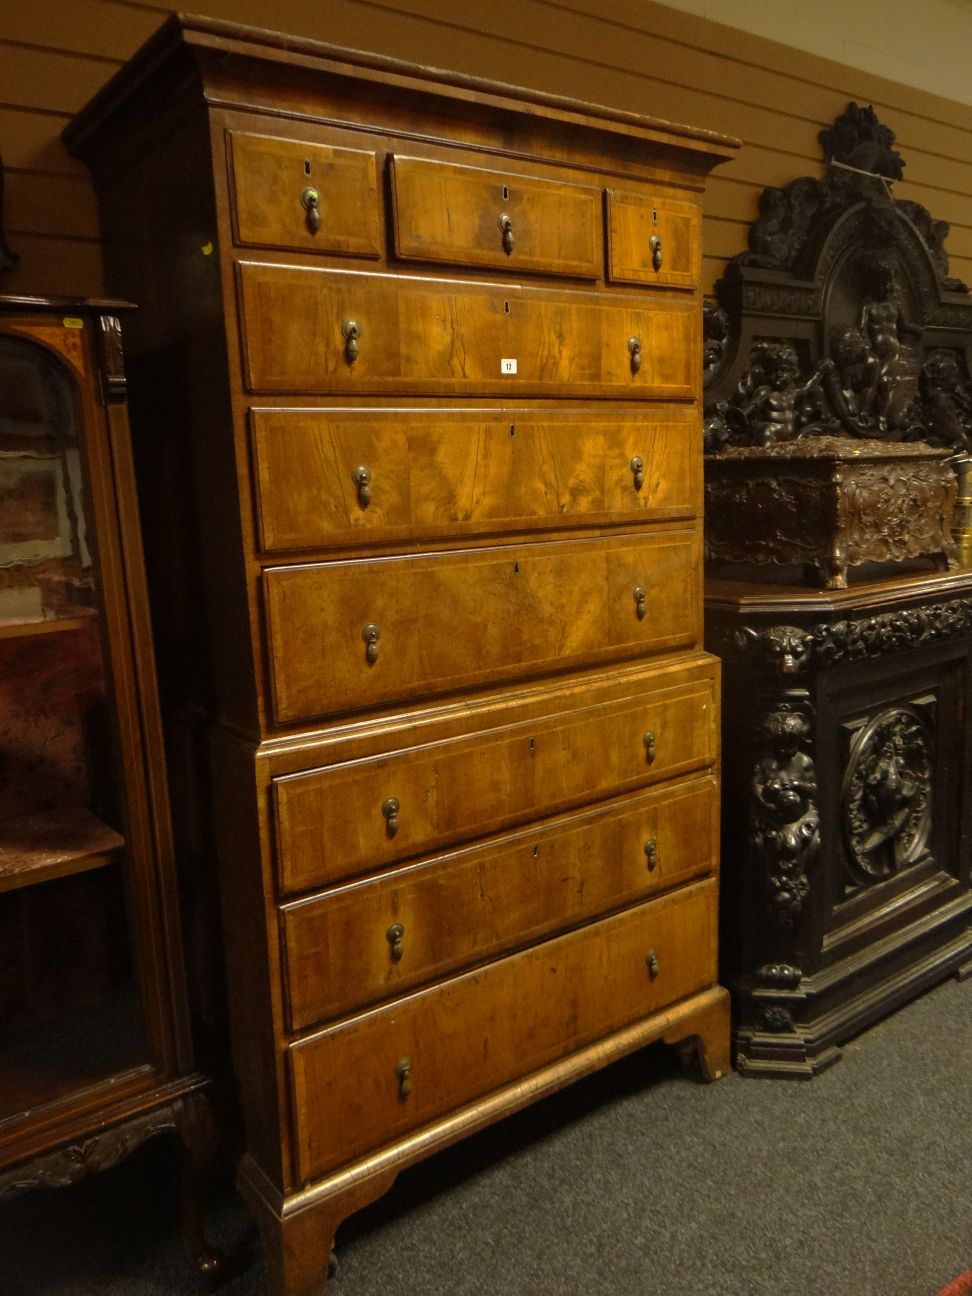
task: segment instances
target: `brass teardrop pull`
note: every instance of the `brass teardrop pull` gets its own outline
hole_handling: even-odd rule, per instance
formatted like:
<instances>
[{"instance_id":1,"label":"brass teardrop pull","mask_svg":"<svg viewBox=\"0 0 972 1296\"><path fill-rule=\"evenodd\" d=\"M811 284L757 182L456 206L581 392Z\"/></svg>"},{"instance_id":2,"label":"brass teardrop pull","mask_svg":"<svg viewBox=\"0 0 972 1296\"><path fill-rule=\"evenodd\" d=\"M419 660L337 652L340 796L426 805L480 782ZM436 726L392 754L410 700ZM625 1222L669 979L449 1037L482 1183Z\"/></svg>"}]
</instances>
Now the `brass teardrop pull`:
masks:
<instances>
[{"instance_id":1,"label":"brass teardrop pull","mask_svg":"<svg viewBox=\"0 0 972 1296\"><path fill-rule=\"evenodd\" d=\"M656 755L656 737L654 731L646 731L643 737L643 741L646 751L647 759L649 764L654 762Z\"/></svg>"},{"instance_id":2,"label":"brass teardrop pull","mask_svg":"<svg viewBox=\"0 0 972 1296\"><path fill-rule=\"evenodd\" d=\"M508 257L513 253L515 240L513 229L513 220L512 216L504 212L499 216L498 223L499 228L502 234L502 244L504 252Z\"/></svg>"},{"instance_id":3,"label":"brass teardrop pull","mask_svg":"<svg viewBox=\"0 0 972 1296\"><path fill-rule=\"evenodd\" d=\"M645 589L640 586L634 588L633 595L636 607L636 614L639 620L643 620L647 613L647 597Z\"/></svg>"},{"instance_id":4,"label":"brass teardrop pull","mask_svg":"<svg viewBox=\"0 0 972 1296\"><path fill-rule=\"evenodd\" d=\"M396 835L399 827L399 821L400 803L398 798L394 797L389 797L382 802L381 811L387 822L387 827L388 835L392 837Z\"/></svg>"},{"instance_id":5,"label":"brass teardrop pull","mask_svg":"<svg viewBox=\"0 0 972 1296\"><path fill-rule=\"evenodd\" d=\"M348 363L352 365L359 355L359 341L361 334L360 324L353 320L345 320L342 324L342 332L345 339L345 356Z\"/></svg>"},{"instance_id":6,"label":"brass teardrop pull","mask_svg":"<svg viewBox=\"0 0 972 1296\"><path fill-rule=\"evenodd\" d=\"M658 856L657 843L655 838L648 838L644 844L644 851L647 861L647 867L649 871L653 871L656 867L658 862Z\"/></svg>"},{"instance_id":7,"label":"brass teardrop pull","mask_svg":"<svg viewBox=\"0 0 972 1296\"><path fill-rule=\"evenodd\" d=\"M359 503L363 509L370 504L372 497L371 485L372 477L371 470L362 464L353 469L352 480L357 488Z\"/></svg>"},{"instance_id":8,"label":"brass teardrop pull","mask_svg":"<svg viewBox=\"0 0 972 1296\"><path fill-rule=\"evenodd\" d=\"M311 234L316 235L319 231L321 222L320 205L320 193L314 186L306 186L300 194L300 201L305 210L307 228Z\"/></svg>"},{"instance_id":9,"label":"brass teardrop pull","mask_svg":"<svg viewBox=\"0 0 972 1296\"><path fill-rule=\"evenodd\" d=\"M379 654L379 641L381 637L380 627L373 623L369 623L362 628L361 636L366 645L366 660L371 666L377 662Z\"/></svg>"},{"instance_id":10,"label":"brass teardrop pull","mask_svg":"<svg viewBox=\"0 0 972 1296\"><path fill-rule=\"evenodd\" d=\"M650 949L647 953L645 961L649 971L650 976L654 979L659 974L659 960L655 949Z\"/></svg>"},{"instance_id":11,"label":"brass teardrop pull","mask_svg":"<svg viewBox=\"0 0 972 1296\"><path fill-rule=\"evenodd\" d=\"M657 235L652 235L649 240L649 249L652 255L652 261L653 269L657 272L661 270L663 262L663 250L662 239Z\"/></svg>"},{"instance_id":12,"label":"brass teardrop pull","mask_svg":"<svg viewBox=\"0 0 972 1296\"><path fill-rule=\"evenodd\" d=\"M635 455L630 461L629 466L633 476L633 482L635 490L640 491L644 484L644 477L645 463L642 457Z\"/></svg>"},{"instance_id":13,"label":"brass teardrop pull","mask_svg":"<svg viewBox=\"0 0 972 1296\"><path fill-rule=\"evenodd\" d=\"M390 947L390 952L392 961L399 962L403 955L403 941L405 929L401 923L394 923L388 929L386 933L386 938Z\"/></svg>"},{"instance_id":14,"label":"brass teardrop pull","mask_svg":"<svg viewBox=\"0 0 972 1296\"><path fill-rule=\"evenodd\" d=\"M627 345L630 356L630 363L632 374L636 374L640 371L642 364L642 345L641 340L638 336L633 336L628 339Z\"/></svg>"},{"instance_id":15,"label":"brass teardrop pull","mask_svg":"<svg viewBox=\"0 0 972 1296\"><path fill-rule=\"evenodd\" d=\"M396 1075L398 1079L399 1091L399 1096L403 1101L410 1096L413 1088L411 1076L413 1064L409 1057L401 1057L396 1066Z\"/></svg>"}]
</instances>

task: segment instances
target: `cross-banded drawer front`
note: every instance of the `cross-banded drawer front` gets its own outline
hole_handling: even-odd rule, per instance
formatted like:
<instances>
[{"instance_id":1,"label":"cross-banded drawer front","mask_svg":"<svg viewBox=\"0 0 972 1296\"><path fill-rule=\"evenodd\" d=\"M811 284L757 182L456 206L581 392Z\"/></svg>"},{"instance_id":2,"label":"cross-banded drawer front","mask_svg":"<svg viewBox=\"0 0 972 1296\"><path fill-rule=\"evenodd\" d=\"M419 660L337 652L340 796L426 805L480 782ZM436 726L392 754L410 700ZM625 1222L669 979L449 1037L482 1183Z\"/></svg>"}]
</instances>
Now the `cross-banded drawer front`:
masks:
<instances>
[{"instance_id":1,"label":"cross-banded drawer front","mask_svg":"<svg viewBox=\"0 0 972 1296\"><path fill-rule=\"evenodd\" d=\"M468 841L538 817L584 805L713 765L715 758L715 685L710 665L678 673L677 681L662 688L649 671L636 673L625 696L604 700L605 685L591 685L585 692L586 706L576 706L576 695L566 688L553 695L548 715L524 717L521 703L495 712L470 708L467 734L342 761L339 748L328 766L278 778L273 781L280 883L284 893L308 890L464 841Z\"/></svg>"},{"instance_id":2,"label":"cross-banded drawer front","mask_svg":"<svg viewBox=\"0 0 972 1296\"><path fill-rule=\"evenodd\" d=\"M718 801L714 779L708 778L675 788L653 792L443 856L320 896L291 903L282 910L290 1027L297 1031L372 1002L389 998L441 976L632 903L711 871L716 860Z\"/></svg>"},{"instance_id":3,"label":"cross-banded drawer front","mask_svg":"<svg viewBox=\"0 0 972 1296\"><path fill-rule=\"evenodd\" d=\"M408 542L422 539L587 524L620 519L686 519L694 516L700 491L696 419L685 410L507 410L253 410L250 417L262 548L267 551L324 547L362 540Z\"/></svg>"},{"instance_id":4,"label":"cross-banded drawer front","mask_svg":"<svg viewBox=\"0 0 972 1296\"><path fill-rule=\"evenodd\" d=\"M569 389L573 395L654 396L665 399L692 399L699 369L697 312L686 303L617 293L597 294L455 280L396 276L243 262L239 267L246 384L252 392L435 394L555 394Z\"/></svg>"},{"instance_id":5,"label":"cross-banded drawer front","mask_svg":"<svg viewBox=\"0 0 972 1296\"><path fill-rule=\"evenodd\" d=\"M423 261L598 279L602 270L601 191L593 187L397 155L390 161L396 251L400 257Z\"/></svg>"},{"instance_id":6,"label":"cross-banded drawer front","mask_svg":"<svg viewBox=\"0 0 972 1296\"><path fill-rule=\"evenodd\" d=\"M233 188L236 239L242 244L378 258L380 251L379 205L375 154L369 151L235 132L230 134L234 181Z\"/></svg>"},{"instance_id":7,"label":"cross-banded drawer front","mask_svg":"<svg viewBox=\"0 0 972 1296\"><path fill-rule=\"evenodd\" d=\"M421 1126L712 983L715 976L716 893L713 882L702 882L519 953L337 1026L290 1047L298 1173L306 1181Z\"/></svg>"},{"instance_id":8,"label":"cross-banded drawer front","mask_svg":"<svg viewBox=\"0 0 972 1296\"><path fill-rule=\"evenodd\" d=\"M685 288L694 288L699 280L701 254L700 213L695 205L666 197L651 196L643 191L608 189L607 196L609 246L609 276L613 281Z\"/></svg>"},{"instance_id":9,"label":"cross-banded drawer front","mask_svg":"<svg viewBox=\"0 0 972 1296\"><path fill-rule=\"evenodd\" d=\"M273 706L277 721L287 723L423 695L433 696L484 683L692 645L701 637L697 535L684 532L505 546L415 556L368 559L269 569L264 575Z\"/></svg>"}]
</instances>

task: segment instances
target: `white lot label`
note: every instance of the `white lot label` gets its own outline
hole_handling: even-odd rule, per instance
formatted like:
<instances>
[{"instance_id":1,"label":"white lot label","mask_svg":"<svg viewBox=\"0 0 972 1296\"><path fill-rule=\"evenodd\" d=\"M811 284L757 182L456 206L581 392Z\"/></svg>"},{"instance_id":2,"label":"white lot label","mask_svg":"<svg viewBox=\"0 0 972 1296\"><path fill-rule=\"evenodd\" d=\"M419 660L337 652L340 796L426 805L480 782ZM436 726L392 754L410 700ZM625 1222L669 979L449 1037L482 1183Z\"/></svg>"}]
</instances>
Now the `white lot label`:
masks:
<instances>
[{"instance_id":1,"label":"white lot label","mask_svg":"<svg viewBox=\"0 0 972 1296\"><path fill-rule=\"evenodd\" d=\"M506 375L513 375L517 374L517 358L503 358L501 361L501 374Z\"/></svg>"}]
</instances>

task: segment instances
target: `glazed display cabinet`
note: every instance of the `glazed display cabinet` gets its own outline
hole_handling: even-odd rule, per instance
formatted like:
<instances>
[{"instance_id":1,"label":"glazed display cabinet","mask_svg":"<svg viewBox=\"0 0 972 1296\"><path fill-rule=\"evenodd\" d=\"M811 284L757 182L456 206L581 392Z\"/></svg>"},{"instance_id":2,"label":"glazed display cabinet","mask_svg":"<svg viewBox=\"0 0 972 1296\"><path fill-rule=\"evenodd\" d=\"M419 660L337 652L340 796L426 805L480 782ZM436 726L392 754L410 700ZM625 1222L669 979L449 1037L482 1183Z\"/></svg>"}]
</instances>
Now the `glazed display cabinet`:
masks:
<instances>
[{"instance_id":1,"label":"glazed display cabinet","mask_svg":"<svg viewBox=\"0 0 972 1296\"><path fill-rule=\"evenodd\" d=\"M200 1233L196 1192L209 1150L209 1120L203 1079L194 1068L188 1030L166 790L128 431L118 303L0 297L0 1199L34 1186L64 1185L112 1165L150 1136L172 1130L183 1140L187 1154L186 1219L195 1258L208 1270L216 1264Z\"/></svg>"}]
</instances>

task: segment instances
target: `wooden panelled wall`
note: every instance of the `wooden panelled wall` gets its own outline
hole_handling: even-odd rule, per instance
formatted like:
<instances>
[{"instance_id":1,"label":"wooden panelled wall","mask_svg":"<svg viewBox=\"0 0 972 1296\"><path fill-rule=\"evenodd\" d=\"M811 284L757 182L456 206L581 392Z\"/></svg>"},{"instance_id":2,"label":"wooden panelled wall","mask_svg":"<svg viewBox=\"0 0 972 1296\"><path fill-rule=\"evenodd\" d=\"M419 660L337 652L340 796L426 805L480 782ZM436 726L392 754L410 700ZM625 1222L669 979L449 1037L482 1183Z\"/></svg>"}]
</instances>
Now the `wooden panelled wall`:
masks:
<instances>
[{"instance_id":1,"label":"wooden panelled wall","mask_svg":"<svg viewBox=\"0 0 972 1296\"><path fill-rule=\"evenodd\" d=\"M917 200L952 226L947 245L954 274L972 282L972 108L642 0L608 10L600 0L520 0L515 4L486 4L481 0L325 0L202 0L193 8L211 16L288 32L628 109L737 135L744 145L736 161L718 171L706 191L705 287L708 292L728 258L743 247L762 187L821 172L817 133L852 100L873 104L880 118L894 130L907 167L896 196ZM64 124L163 20L168 8L151 0L4 0L0 7L0 152L8 169L5 221L10 243L22 256L19 266L0 280L2 291L97 294L102 291L96 203L85 169L65 153L59 137Z\"/></svg>"}]
</instances>

